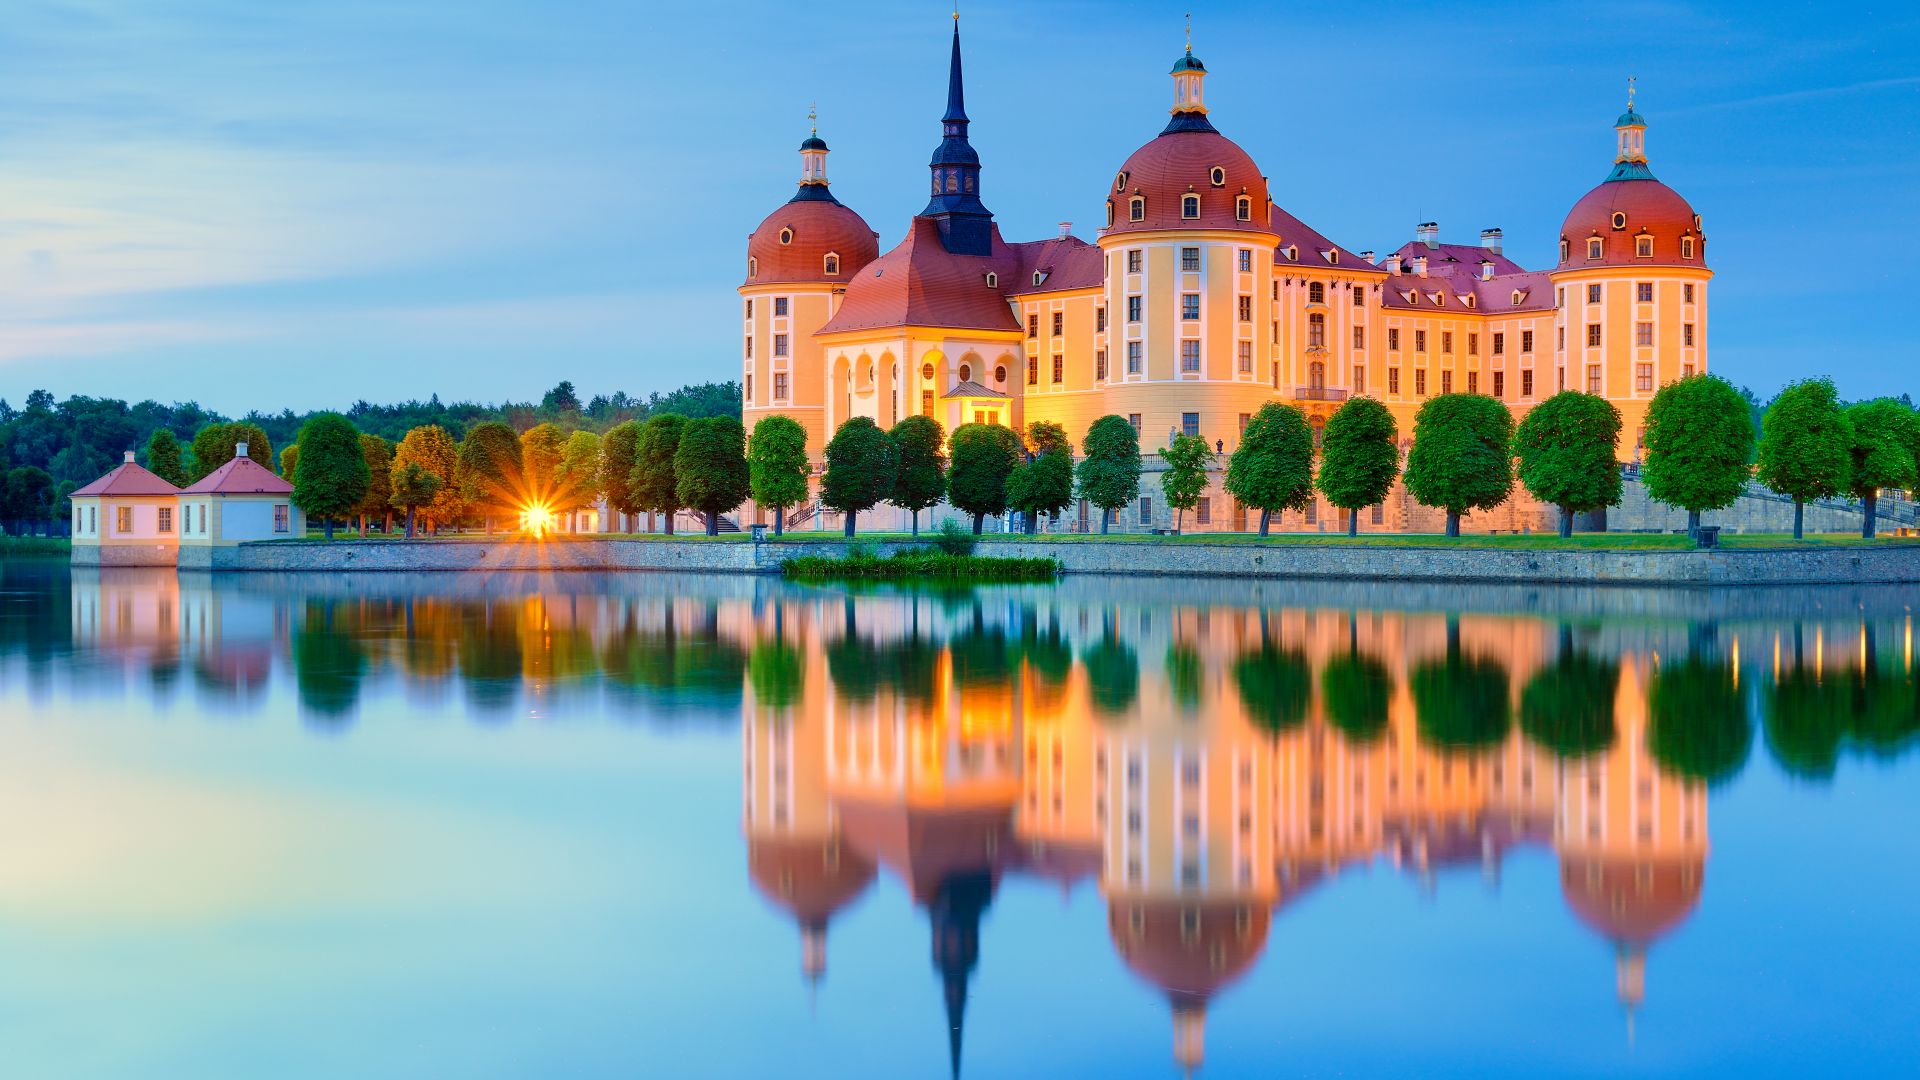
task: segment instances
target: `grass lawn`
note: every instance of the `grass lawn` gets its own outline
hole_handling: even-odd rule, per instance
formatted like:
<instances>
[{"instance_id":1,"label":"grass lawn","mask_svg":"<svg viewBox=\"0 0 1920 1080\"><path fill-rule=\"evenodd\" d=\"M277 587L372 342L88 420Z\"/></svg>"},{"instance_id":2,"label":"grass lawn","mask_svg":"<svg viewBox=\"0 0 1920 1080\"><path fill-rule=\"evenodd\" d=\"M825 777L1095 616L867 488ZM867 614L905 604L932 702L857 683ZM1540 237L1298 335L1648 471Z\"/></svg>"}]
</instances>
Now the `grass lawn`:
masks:
<instances>
[{"instance_id":1,"label":"grass lawn","mask_svg":"<svg viewBox=\"0 0 1920 1080\"><path fill-rule=\"evenodd\" d=\"M49 537L34 537L0 536L0 557L43 556L66 556L70 554L71 546L69 539Z\"/></svg>"}]
</instances>

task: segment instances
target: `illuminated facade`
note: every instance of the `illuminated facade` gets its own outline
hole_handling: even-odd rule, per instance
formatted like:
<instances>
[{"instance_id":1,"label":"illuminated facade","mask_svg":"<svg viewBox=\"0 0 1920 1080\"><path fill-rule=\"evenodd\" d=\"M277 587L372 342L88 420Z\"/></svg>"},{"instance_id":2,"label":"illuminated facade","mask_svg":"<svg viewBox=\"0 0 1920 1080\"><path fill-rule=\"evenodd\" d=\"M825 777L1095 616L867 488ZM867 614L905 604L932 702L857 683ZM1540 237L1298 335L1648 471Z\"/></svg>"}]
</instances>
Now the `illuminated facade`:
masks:
<instances>
[{"instance_id":1,"label":"illuminated facade","mask_svg":"<svg viewBox=\"0 0 1920 1080\"><path fill-rule=\"evenodd\" d=\"M1405 444L1421 403L1447 391L1492 394L1518 414L1561 389L1591 390L1612 400L1624 416L1621 459L1636 458L1646 407L1659 385L1706 367L1708 269L1700 217L1647 167L1644 119L1631 107L1617 119L1616 161L1605 181L1576 202L1563 224L1554 268L1528 271L1506 254L1501 229L1484 230L1477 246L1441 242L1437 223L1421 223L1412 241L1383 256L1338 245L1277 204L1255 159L1213 125L1202 88L1208 71L1190 50L1173 66L1174 104L1163 131L1124 160L1103 197L1104 222L1092 244L1070 234L1033 242L1005 242L982 198L979 156L969 144L957 23L941 141L931 160L930 201L895 248L879 254L874 231L827 188L825 143L814 134L803 143L800 191L750 235L743 303L742 406L747 427L766 414L792 415L806 426L816 466L829 436L847 418L866 415L885 428L914 413L932 416L948 431L963 423L1059 423L1077 443L1094 419L1112 413L1133 419L1147 452L1186 432L1231 453L1249 417L1270 400L1299 406L1316 430L1350 396L1373 396L1393 409ZM1361 528L1416 529L1439 519L1398 492L1361 517ZM1543 523L1543 510L1524 496L1467 520L1468 528L1517 528ZM1190 522L1202 530L1247 527L1217 479ZM1158 486L1148 482L1121 524L1166 523ZM1336 528L1338 512L1324 504L1282 516L1281 528ZM1069 513L1074 526L1085 526L1085 507Z\"/></svg>"}]
</instances>

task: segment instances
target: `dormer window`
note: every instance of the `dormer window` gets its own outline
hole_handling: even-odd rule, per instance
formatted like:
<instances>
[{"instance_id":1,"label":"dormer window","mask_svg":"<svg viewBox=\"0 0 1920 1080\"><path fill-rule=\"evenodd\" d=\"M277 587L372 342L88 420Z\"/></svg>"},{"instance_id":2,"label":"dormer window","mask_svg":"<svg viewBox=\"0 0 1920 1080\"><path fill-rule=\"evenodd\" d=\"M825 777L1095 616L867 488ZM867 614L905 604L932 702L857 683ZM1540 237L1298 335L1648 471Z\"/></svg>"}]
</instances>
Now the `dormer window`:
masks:
<instances>
[{"instance_id":1,"label":"dormer window","mask_svg":"<svg viewBox=\"0 0 1920 1080\"><path fill-rule=\"evenodd\" d=\"M1331 265L1338 265L1339 261L1339 253L1338 249L1330 249L1322 253L1327 262Z\"/></svg>"},{"instance_id":2,"label":"dormer window","mask_svg":"<svg viewBox=\"0 0 1920 1080\"><path fill-rule=\"evenodd\" d=\"M1251 221L1251 201L1250 197L1243 195L1237 197L1235 201L1235 215L1237 221Z\"/></svg>"},{"instance_id":3,"label":"dormer window","mask_svg":"<svg viewBox=\"0 0 1920 1080\"><path fill-rule=\"evenodd\" d=\"M1560 242L1560 261L1563 263L1569 260L1570 256L1570 243L1567 239L1563 238Z\"/></svg>"},{"instance_id":4,"label":"dormer window","mask_svg":"<svg viewBox=\"0 0 1920 1080\"><path fill-rule=\"evenodd\" d=\"M1682 237L1680 244L1681 258L1690 259L1694 258L1695 243L1693 237Z\"/></svg>"},{"instance_id":5,"label":"dormer window","mask_svg":"<svg viewBox=\"0 0 1920 1080\"><path fill-rule=\"evenodd\" d=\"M1145 217L1145 200L1144 196L1134 195L1129 202L1129 220L1136 222L1143 221Z\"/></svg>"},{"instance_id":6,"label":"dormer window","mask_svg":"<svg viewBox=\"0 0 1920 1080\"><path fill-rule=\"evenodd\" d=\"M1224 168L1216 165L1210 171L1210 181L1213 186L1218 187L1224 186L1226 179L1226 174Z\"/></svg>"},{"instance_id":7,"label":"dormer window","mask_svg":"<svg viewBox=\"0 0 1920 1080\"><path fill-rule=\"evenodd\" d=\"M1627 215L1621 211L1615 211L1611 217L1611 226L1616 231L1625 229L1627 224Z\"/></svg>"},{"instance_id":8,"label":"dormer window","mask_svg":"<svg viewBox=\"0 0 1920 1080\"><path fill-rule=\"evenodd\" d=\"M1468 308L1473 308L1475 305L1475 297L1470 294L1464 294L1461 298L1463 305Z\"/></svg>"},{"instance_id":9,"label":"dormer window","mask_svg":"<svg viewBox=\"0 0 1920 1080\"><path fill-rule=\"evenodd\" d=\"M826 276L836 276L840 274L840 257L835 253L827 253L823 259L823 269Z\"/></svg>"},{"instance_id":10,"label":"dormer window","mask_svg":"<svg viewBox=\"0 0 1920 1080\"><path fill-rule=\"evenodd\" d=\"M1114 191L1117 193L1124 191L1128 180L1128 174L1123 171L1116 175Z\"/></svg>"},{"instance_id":11,"label":"dormer window","mask_svg":"<svg viewBox=\"0 0 1920 1080\"><path fill-rule=\"evenodd\" d=\"M1190 194L1182 196L1181 215L1183 219L1196 219L1200 217L1200 199L1198 195Z\"/></svg>"},{"instance_id":12,"label":"dormer window","mask_svg":"<svg viewBox=\"0 0 1920 1080\"><path fill-rule=\"evenodd\" d=\"M1106 225L1110 227L1114 224L1115 218L1115 209L1113 201L1110 199L1106 201Z\"/></svg>"},{"instance_id":13,"label":"dormer window","mask_svg":"<svg viewBox=\"0 0 1920 1080\"><path fill-rule=\"evenodd\" d=\"M1289 261L1297 262L1298 256L1298 251L1297 246L1290 245L1282 249L1285 256Z\"/></svg>"},{"instance_id":14,"label":"dormer window","mask_svg":"<svg viewBox=\"0 0 1920 1080\"><path fill-rule=\"evenodd\" d=\"M1603 242L1599 237L1588 238L1587 245L1587 259L1598 259L1602 257L1603 251Z\"/></svg>"},{"instance_id":15,"label":"dormer window","mask_svg":"<svg viewBox=\"0 0 1920 1080\"><path fill-rule=\"evenodd\" d=\"M1032 285L1037 286L1042 285L1046 278L1046 273L1043 271L1035 271L1032 277Z\"/></svg>"},{"instance_id":16,"label":"dormer window","mask_svg":"<svg viewBox=\"0 0 1920 1080\"><path fill-rule=\"evenodd\" d=\"M1512 305L1517 307L1524 301L1528 294L1525 290L1514 290L1511 295L1511 299Z\"/></svg>"},{"instance_id":17,"label":"dormer window","mask_svg":"<svg viewBox=\"0 0 1920 1080\"><path fill-rule=\"evenodd\" d=\"M1643 233L1635 236L1635 253L1637 258L1651 258L1653 254L1653 236Z\"/></svg>"},{"instance_id":18,"label":"dormer window","mask_svg":"<svg viewBox=\"0 0 1920 1080\"><path fill-rule=\"evenodd\" d=\"M998 288L998 276L996 272L988 271L985 275L985 283L988 288Z\"/></svg>"},{"instance_id":19,"label":"dormer window","mask_svg":"<svg viewBox=\"0 0 1920 1080\"><path fill-rule=\"evenodd\" d=\"M779 243L782 245L790 245L794 237L794 233L792 227L784 227L779 234Z\"/></svg>"},{"instance_id":20,"label":"dormer window","mask_svg":"<svg viewBox=\"0 0 1920 1080\"><path fill-rule=\"evenodd\" d=\"M757 257L749 257L749 279L757 277Z\"/></svg>"}]
</instances>

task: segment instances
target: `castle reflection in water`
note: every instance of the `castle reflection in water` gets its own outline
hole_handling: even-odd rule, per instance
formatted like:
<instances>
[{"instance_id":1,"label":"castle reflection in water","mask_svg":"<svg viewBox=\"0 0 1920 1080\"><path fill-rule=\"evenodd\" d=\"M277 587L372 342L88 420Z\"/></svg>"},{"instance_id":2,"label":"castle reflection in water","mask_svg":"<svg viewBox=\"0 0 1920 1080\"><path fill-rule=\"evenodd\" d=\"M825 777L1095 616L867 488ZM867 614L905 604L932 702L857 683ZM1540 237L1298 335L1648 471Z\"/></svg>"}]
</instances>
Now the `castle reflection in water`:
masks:
<instances>
[{"instance_id":1,"label":"castle reflection in water","mask_svg":"<svg viewBox=\"0 0 1920 1080\"><path fill-rule=\"evenodd\" d=\"M849 593L755 581L664 577L192 579L165 572L75 574L71 600L73 644L165 679L190 671L196 683L243 703L286 669L308 714L321 724L343 724L367 689L389 681L415 696L461 687L476 714L560 716L587 694L741 719L742 823L752 884L796 923L802 977L824 976L832 920L889 873L928 917L933 963L943 983L956 1071L983 915L1010 874L1099 889L1115 953L1168 1001L1173 1058L1188 1068L1201 1063L1208 1006L1259 961L1275 916L1356 866L1386 864L1430 891L1440 869L1466 865L1497 881L1506 853L1528 845L1553 852L1566 907L1614 949L1617 995L1629 1013L1657 981L1657 947L1700 903L1709 854L1708 789L1746 766L1757 715L1773 759L1796 776L1830 776L1841 753L1892 755L1913 746L1918 725L1910 615L1845 594L1795 598L1791 619L1771 611L1766 594L1422 593L1368 586L1240 586L1238 604L1207 583L1107 582L949 593Z\"/></svg>"}]
</instances>

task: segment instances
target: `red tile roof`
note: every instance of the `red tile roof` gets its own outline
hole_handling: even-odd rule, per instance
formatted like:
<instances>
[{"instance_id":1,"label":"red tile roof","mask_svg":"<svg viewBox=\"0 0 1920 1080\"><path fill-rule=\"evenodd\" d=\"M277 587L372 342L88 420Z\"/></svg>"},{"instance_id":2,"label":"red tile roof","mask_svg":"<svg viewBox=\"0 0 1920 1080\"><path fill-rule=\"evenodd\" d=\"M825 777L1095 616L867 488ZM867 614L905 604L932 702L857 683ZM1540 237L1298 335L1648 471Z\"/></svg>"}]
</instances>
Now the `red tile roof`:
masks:
<instances>
[{"instance_id":1,"label":"red tile roof","mask_svg":"<svg viewBox=\"0 0 1920 1080\"><path fill-rule=\"evenodd\" d=\"M201 480L185 489L181 494L291 494L293 485L248 457L236 457Z\"/></svg>"},{"instance_id":2,"label":"red tile roof","mask_svg":"<svg viewBox=\"0 0 1920 1080\"><path fill-rule=\"evenodd\" d=\"M1102 287L1105 279L1104 258L1098 246L1071 236L1065 236L1041 241L1015 243L1007 247L1019 258L1019 268L1012 281L1006 291L1011 296ZM1042 281L1036 285L1033 278L1036 271L1042 275Z\"/></svg>"},{"instance_id":3,"label":"red tile roof","mask_svg":"<svg viewBox=\"0 0 1920 1080\"><path fill-rule=\"evenodd\" d=\"M743 284L747 286L783 283L846 282L877 256L877 236L857 212L832 199L795 199L775 210L750 234L748 245L752 273ZM827 275L824 258L829 252L840 255L839 273ZM782 233L790 228L790 242L781 244Z\"/></svg>"},{"instance_id":4,"label":"red tile roof","mask_svg":"<svg viewBox=\"0 0 1920 1080\"><path fill-rule=\"evenodd\" d=\"M72 493L76 497L119 496L169 496L179 494L179 489L150 471L130 461L120 465L105 475Z\"/></svg>"},{"instance_id":5,"label":"red tile roof","mask_svg":"<svg viewBox=\"0 0 1920 1080\"><path fill-rule=\"evenodd\" d=\"M1275 267L1294 265L1310 268L1338 267L1343 270L1357 270L1365 272L1381 272L1379 268L1310 227L1276 204L1268 209L1269 229L1279 238L1275 248ZM1288 259L1288 249L1293 249L1294 258Z\"/></svg>"},{"instance_id":6,"label":"red tile roof","mask_svg":"<svg viewBox=\"0 0 1920 1080\"><path fill-rule=\"evenodd\" d=\"M1016 332L1020 327L1009 307L1004 290L1012 287L1022 264L1019 253L1004 243L994 225L990 256L957 255L946 251L935 219L917 215L902 243L859 271L849 284L840 308L817 333L826 334L876 328L915 326ZM988 272L997 274L998 284L989 288L985 279Z\"/></svg>"},{"instance_id":7,"label":"red tile roof","mask_svg":"<svg viewBox=\"0 0 1920 1080\"><path fill-rule=\"evenodd\" d=\"M1652 265L1705 267L1704 240L1693 210L1684 198L1660 181L1649 179L1606 180L1576 202L1563 223L1561 236L1569 245L1568 258L1559 265L1562 270L1591 266ZM1653 255L1647 259L1635 256L1635 237L1645 232L1653 237ZM1603 239L1603 258L1589 261L1586 256L1587 239L1595 235ZM1691 259L1682 259L1680 241L1683 236L1695 237L1695 253ZM1612 219L1616 212L1626 215L1623 229L1614 230Z\"/></svg>"},{"instance_id":8,"label":"red tile roof","mask_svg":"<svg viewBox=\"0 0 1920 1080\"><path fill-rule=\"evenodd\" d=\"M1202 229L1267 232L1264 209L1268 204L1268 182L1250 155L1235 142L1211 128L1203 130L1172 130L1164 132L1135 151L1125 162L1106 193L1112 219L1107 231L1110 236L1138 232ZM1182 201L1187 194L1199 195L1201 215L1196 219L1182 217ZM1251 200L1251 220L1239 220L1234 205L1242 194ZM1131 220L1131 201L1136 195L1144 198L1142 221ZM1216 167L1223 172L1223 182L1216 185L1211 174Z\"/></svg>"}]
</instances>

